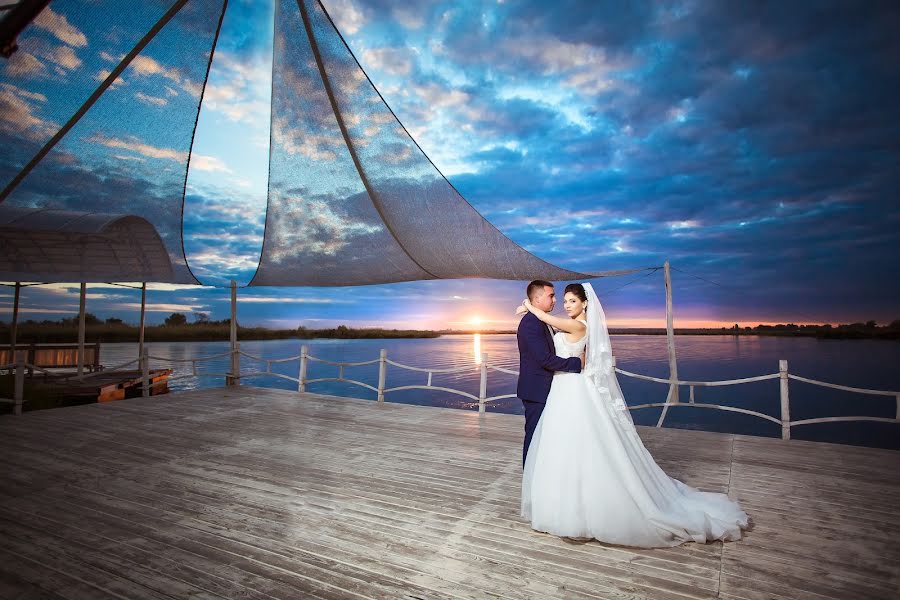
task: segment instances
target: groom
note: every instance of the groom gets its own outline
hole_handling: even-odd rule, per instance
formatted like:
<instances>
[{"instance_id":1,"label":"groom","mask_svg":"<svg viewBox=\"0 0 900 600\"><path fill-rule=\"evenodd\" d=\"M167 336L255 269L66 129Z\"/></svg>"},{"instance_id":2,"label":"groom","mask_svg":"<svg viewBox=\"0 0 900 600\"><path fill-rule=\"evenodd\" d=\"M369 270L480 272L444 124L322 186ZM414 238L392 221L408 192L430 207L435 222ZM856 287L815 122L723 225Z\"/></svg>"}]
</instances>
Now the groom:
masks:
<instances>
[{"instance_id":1,"label":"groom","mask_svg":"<svg viewBox=\"0 0 900 600\"><path fill-rule=\"evenodd\" d=\"M562 358L556 355L550 327L537 318L533 313L527 312L522 319L517 329L517 338L520 360L517 394L524 406L526 420L523 453L523 465L535 429L543 411L549 393L554 372L559 371L579 373L583 366L583 358L576 357ZM527 285L526 294L532 305L546 312L552 312L556 301L553 283L536 279Z\"/></svg>"}]
</instances>

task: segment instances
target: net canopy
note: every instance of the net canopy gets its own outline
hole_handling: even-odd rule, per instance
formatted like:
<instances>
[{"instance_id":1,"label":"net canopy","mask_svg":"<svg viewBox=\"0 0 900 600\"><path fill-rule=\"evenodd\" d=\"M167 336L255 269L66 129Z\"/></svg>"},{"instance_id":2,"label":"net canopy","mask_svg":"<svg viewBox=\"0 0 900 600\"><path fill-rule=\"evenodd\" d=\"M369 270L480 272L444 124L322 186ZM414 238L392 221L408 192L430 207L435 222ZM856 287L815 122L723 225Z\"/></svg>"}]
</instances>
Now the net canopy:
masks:
<instances>
[{"instance_id":1,"label":"net canopy","mask_svg":"<svg viewBox=\"0 0 900 600\"><path fill-rule=\"evenodd\" d=\"M182 210L189 153L210 59L224 8L223 0L123 2L115 0L52 2L18 38L19 49L0 66L0 184L0 222L4 223L0 245L3 254L17 253L21 260L5 262L7 280L58 281L150 281L197 283L187 266L182 247ZM127 244L134 256L156 256L161 242L165 250L166 269L155 260L132 260L116 254ZM31 240L31 255L42 253L54 260L27 260L19 244ZM142 234L131 236L132 229L119 225L141 221ZM87 222L98 223L86 233L79 228ZM32 211L23 219L16 209Z\"/></svg>"},{"instance_id":2,"label":"net canopy","mask_svg":"<svg viewBox=\"0 0 900 600\"><path fill-rule=\"evenodd\" d=\"M553 266L522 249L488 222L454 189L412 139L369 80L319 2L315 0L276 0L269 191L265 236L259 268L250 285L354 285L443 278L484 277L502 279L575 279L589 276Z\"/></svg>"},{"instance_id":3,"label":"net canopy","mask_svg":"<svg viewBox=\"0 0 900 600\"><path fill-rule=\"evenodd\" d=\"M113 0L74 0L46 7L18 39L19 50L0 67L0 225L0 249L11 257L0 265L0 278L22 281L144 281L196 283L183 250L183 208L187 172L198 112L226 4L225 0L157 0L130 4ZM268 202L260 262L250 286L345 286L445 278L547 279L570 280L600 276L566 270L541 260L510 240L479 214L440 173L407 132L369 80L318 0L276 0Z\"/></svg>"}]
</instances>

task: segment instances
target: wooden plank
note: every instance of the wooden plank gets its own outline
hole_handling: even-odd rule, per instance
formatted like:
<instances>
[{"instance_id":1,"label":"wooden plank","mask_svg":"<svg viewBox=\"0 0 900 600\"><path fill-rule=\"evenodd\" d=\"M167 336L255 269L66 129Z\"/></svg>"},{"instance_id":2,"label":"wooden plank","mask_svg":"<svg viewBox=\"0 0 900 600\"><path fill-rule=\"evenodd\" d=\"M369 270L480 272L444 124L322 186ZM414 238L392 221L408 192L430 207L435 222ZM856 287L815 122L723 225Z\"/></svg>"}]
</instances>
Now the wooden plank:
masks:
<instances>
[{"instance_id":1,"label":"wooden plank","mask_svg":"<svg viewBox=\"0 0 900 600\"><path fill-rule=\"evenodd\" d=\"M532 531L518 516L522 422L521 416L411 406L239 386L32 413L16 418L0 418L0 452L18 467L0 474L0 495L6 511L0 519L0 551L12 557L17 570L0 570L0 590L63 595L66 581L79 581L82 596L122 594L132 585L145 594L293 598L299 588L309 597L529 598L584 597L634 598L791 597L809 591L808 597L888 597L900 578L900 556L894 542L900 535L899 452L674 429L638 428L643 441L667 473L699 488L729 493L743 504L755 526L740 543L637 549L568 541ZM47 557L71 570L45 571ZM46 574L52 585L37 585Z\"/></svg>"}]
</instances>

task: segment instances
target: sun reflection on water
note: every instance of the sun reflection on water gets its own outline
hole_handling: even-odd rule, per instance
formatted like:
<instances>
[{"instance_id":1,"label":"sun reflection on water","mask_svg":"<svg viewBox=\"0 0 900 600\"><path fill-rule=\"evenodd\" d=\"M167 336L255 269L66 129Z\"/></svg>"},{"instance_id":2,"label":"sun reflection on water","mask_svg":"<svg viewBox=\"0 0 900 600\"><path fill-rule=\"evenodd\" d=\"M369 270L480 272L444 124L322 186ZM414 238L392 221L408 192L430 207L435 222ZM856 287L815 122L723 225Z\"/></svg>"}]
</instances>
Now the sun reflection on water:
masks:
<instances>
[{"instance_id":1,"label":"sun reflection on water","mask_svg":"<svg viewBox=\"0 0 900 600\"><path fill-rule=\"evenodd\" d=\"M474 362L476 365L480 365L482 361L482 357L481 334L476 332L473 336L473 350Z\"/></svg>"}]
</instances>

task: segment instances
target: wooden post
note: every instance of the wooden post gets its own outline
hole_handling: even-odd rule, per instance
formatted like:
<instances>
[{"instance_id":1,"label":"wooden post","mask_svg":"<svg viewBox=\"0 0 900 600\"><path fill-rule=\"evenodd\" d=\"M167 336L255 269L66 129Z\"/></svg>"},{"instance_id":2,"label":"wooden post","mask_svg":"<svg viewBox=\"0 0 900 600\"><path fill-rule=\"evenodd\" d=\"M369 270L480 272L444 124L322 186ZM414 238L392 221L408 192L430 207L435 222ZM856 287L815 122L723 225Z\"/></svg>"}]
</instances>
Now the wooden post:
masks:
<instances>
[{"instance_id":1,"label":"wooden post","mask_svg":"<svg viewBox=\"0 0 900 600\"><path fill-rule=\"evenodd\" d=\"M384 393L386 383L387 353L387 349L381 349L379 359L379 367L378 384L377 401L382 404L385 400Z\"/></svg>"},{"instance_id":2,"label":"wooden post","mask_svg":"<svg viewBox=\"0 0 900 600\"><path fill-rule=\"evenodd\" d=\"M20 281L15 283L13 312L10 336L10 362L16 362L16 348L17 328L20 294L21 285Z\"/></svg>"},{"instance_id":3,"label":"wooden post","mask_svg":"<svg viewBox=\"0 0 900 600\"><path fill-rule=\"evenodd\" d=\"M895 418L900 421L900 395L899 393L896 397L896 414Z\"/></svg>"},{"instance_id":4,"label":"wooden post","mask_svg":"<svg viewBox=\"0 0 900 600\"><path fill-rule=\"evenodd\" d=\"M85 315L86 293L86 283L82 282L80 285L80 299L79 318L78 341L77 364L77 376L83 375L84 370L85 348L84 350L85 338Z\"/></svg>"},{"instance_id":5,"label":"wooden post","mask_svg":"<svg viewBox=\"0 0 900 600\"><path fill-rule=\"evenodd\" d=\"M24 388L25 366L25 360L21 355L15 358L16 367L14 379L14 415L21 415L24 401Z\"/></svg>"},{"instance_id":6,"label":"wooden post","mask_svg":"<svg viewBox=\"0 0 900 600\"><path fill-rule=\"evenodd\" d=\"M675 403L679 403L679 390L677 382L678 378L678 373L675 349L674 334L672 294L672 287L669 261L664 262L664 268L666 299L666 315L667 343L670 372L670 393L668 401Z\"/></svg>"},{"instance_id":7,"label":"wooden post","mask_svg":"<svg viewBox=\"0 0 900 600\"><path fill-rule=\"evenodd\" d=\"M301 348L300 358L298 392L306 392L306 385L308 362L308 346L304 345Z\"/></svg>"},{"instance_id":8,"label":"wooden post","mask_svg":"<svg viewBox=\"0 0 900 600\"><path fill-rule=\"evenodd\" d=\"M139 357L144 355L145 331L145 319L146 297L146 282L143 282L141 289L141 307L140 316L139 339Z\"/></svg>"},{"instance_id":9,"label":"wooden post","mask_svg":"<svg viewBox=\"0 0 900 600\"><path fill-rule=\"evenodd\" d=\"M233 349L231 352L231 359L230 376L226 377L226 385L240 385L240 342L234 342Z\"/></svg>"},{"instance_id":10,"label":"wooden post","mask_svg":"<svg viewBox=\"0 0 900 600\"><path fill-rule=\"evenodd\" d=\"M483 352L481 359L480 370L479 401L479 413L485 413L485 400L487 396L487 370L488 354Z\"/></svg>"},{"instance_id":11,"label":"wooden post","mask_svg":"<svg viewBox=\"0 0 900 600\"><path fill-rule=\"evenodd\" d=\"M788 360L779 360L780 391L781 411L782 439L786 440L790 439L790 418L789 395Z\"/></svg>"},{"instance_id":12,"label":"wooden post","mask_svg":"<svg viewBox=\"0 0 900 600\"><path fill-rule=\"evenodd\" d=\"M143 348L141 352L140 363L142 383L142 397L146 398L151 395L150 384L149 353L147 349Z\"/></svg>"},{"instance_id":13,"label":"wooden post","mask_svg":"<svg viewBox=\"0 0 900 600\"><path fill-rule=\"evenodd\" d=\"M237 341L237 289L235 280L231 280L230 286L231 288L231 308L230 331L231 368L231 374L235 373L234 367L235 363L235 352ZM226 377L226 385L235 385L235 380L233 376L231 377Z\"/></svg>"}]
</instances>

